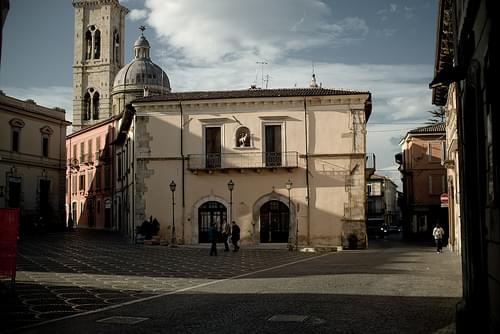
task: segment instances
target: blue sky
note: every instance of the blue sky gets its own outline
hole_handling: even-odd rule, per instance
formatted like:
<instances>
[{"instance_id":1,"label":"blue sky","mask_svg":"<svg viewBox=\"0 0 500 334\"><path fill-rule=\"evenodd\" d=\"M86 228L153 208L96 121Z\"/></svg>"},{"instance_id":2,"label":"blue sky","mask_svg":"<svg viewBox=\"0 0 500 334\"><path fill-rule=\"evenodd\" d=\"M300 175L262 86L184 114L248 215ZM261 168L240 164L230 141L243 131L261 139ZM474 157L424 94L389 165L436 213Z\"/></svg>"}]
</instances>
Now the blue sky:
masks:
<instances>
[{"instance_id":1,"label":"blue sky","mask_svg":"<svg viewBox=\"0 0 500 334\"><path fill-rule=\"evenodd\" d=\"M427 88L433 74L437 0L234 0L123 0L120 2L131 10L126 21L126 61L132 60L132 46L139 33L138 26L144 25L148 28L145 33L150 42L152 59L164 69L169 76L173 91L245 89L253 83L262 86L262 67L255 62L265 61L264 76L269 75L268 88L306 87L310 80L313 62L318 81L325 87L369 90L373 97L373 112L368 124L367 151L377 154L377 171L399 181L393 156L400 150L398 142L409 129L423 125L431 108L431 91ZM73 11L72 0L11 0L11 7L5 24L0 75L0 87L6 94L22 99L30 98L45 106L66 108L68 121L72 114Z\"/></svg>"}]
</instances>

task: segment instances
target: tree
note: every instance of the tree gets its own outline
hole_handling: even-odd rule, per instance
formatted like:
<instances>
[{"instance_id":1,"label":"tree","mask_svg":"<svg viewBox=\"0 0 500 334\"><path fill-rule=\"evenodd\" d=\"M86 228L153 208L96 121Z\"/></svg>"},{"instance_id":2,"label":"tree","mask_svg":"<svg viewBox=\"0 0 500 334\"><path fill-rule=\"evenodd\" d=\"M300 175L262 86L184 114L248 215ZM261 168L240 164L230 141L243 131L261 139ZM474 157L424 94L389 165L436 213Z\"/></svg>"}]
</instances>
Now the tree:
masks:
<instances>
[{"instance_id":1,"label":"tree","mask_svg":"<svg viewBox=\"0 0 500 334\"><path fill-rule=\"evenodd\" d=\"M430 113L430 117L429 118L426 122L426 124L430 124L431 125L440 123L444 123L445 119L445 111L444 107L440 107L438 108L433 110L429 110L426 112Z\"/></svg>"}]
</instances>

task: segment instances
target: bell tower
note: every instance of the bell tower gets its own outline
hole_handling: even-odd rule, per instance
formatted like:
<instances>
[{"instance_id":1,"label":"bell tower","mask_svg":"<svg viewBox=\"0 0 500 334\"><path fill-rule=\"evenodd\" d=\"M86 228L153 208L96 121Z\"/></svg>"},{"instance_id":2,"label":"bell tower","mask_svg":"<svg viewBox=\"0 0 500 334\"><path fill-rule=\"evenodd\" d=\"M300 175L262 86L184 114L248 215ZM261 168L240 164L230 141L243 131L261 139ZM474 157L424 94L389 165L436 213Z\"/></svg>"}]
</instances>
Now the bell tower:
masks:
<instances>
[{"instance_id":1,"label":"bell tower","mask_svg":"<svg viewBox=\"0 0 500 334\"><path fill-rule=\"evenodd\" d=\"M73 4L75 16L73 78L73 130L76 131L99 122L112 116L111 101L111 93L115 76L123 66L124 56L125 18L129 10L120 4L118 0L73 0Z\"/></svg>"}]
</instances>

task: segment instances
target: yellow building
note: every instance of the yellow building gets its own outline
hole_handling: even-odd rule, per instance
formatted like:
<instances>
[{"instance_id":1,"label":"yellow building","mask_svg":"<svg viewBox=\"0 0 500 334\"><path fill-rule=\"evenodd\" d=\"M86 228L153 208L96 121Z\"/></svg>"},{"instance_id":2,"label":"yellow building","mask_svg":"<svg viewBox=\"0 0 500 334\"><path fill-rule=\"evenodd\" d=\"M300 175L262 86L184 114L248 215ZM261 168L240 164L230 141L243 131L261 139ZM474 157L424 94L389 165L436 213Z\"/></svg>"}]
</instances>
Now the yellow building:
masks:
<instances>
[{"instance_id":1,"label":"yellow building","mask_svg":"<svg viewBox=\"0 0 500 334\"><path fill-rule=\"evenodd\" d=\"M65 121L65 110L58 108L48 108L38 105L32 100L23 101L6 95L0 90L0 207L20 208L21 230L29 230L34 228L55 229L60 229L65 226L64 207L65 172L66 158L65 141L66 127L72 123Z\"/></svg>"}]
</instances>

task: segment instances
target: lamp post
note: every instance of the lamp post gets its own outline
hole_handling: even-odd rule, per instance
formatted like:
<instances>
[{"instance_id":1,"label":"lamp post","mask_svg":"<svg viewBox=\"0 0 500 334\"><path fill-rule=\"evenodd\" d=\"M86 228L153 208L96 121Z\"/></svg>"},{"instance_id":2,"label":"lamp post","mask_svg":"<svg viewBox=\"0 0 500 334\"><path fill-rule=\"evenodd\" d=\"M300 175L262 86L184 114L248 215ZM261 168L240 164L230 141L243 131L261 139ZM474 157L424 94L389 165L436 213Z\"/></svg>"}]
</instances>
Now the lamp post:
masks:
<instances>
[{"instance_id":1,"label":"lamp post","mask_svg":"<svg viewBox=\"0 0 500 334\"><path fill-rule=\"evenodd\" d=\"M169 186L172 193L172 230L171 247L175 247L177 246L177 242L175 228L175 215L174 210L175 204L174 199L174 195L176 187L176 183L172 180Z\"/></svg>"},{"instance_id":2,"label":"lamp post","mask_svg":"<svg viewBox=\"0 0 500 334\"><path fill-rule=\"evenodd\" d=\"M232 192L234 188L234 182L231 180L230 180L227 185L230 193L230 202L229 200L230 208L230 218L229 220L230 224L231 224L233 220L232 204Z\"/></svg>"},{"instance_id":3,"label":"lamp post","mask_svg":"<svg viewBox=\"0 0 500 334\"><path fill-rule=\"evenodd\" d=\"M288 199L289 217L289 232L290 234L291 220L291 195L290 197L291 189L293 184L289 178L286 184L286 188L288 191ZM295 236L295 249L298 249L298 227L297 225ZM289 241L289 249L291 249L291 244Z\"/></svg>"}]
</instances>

